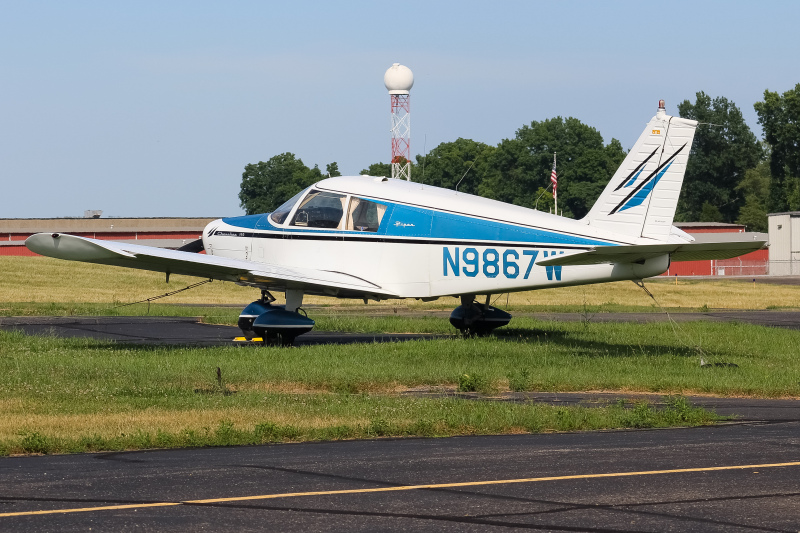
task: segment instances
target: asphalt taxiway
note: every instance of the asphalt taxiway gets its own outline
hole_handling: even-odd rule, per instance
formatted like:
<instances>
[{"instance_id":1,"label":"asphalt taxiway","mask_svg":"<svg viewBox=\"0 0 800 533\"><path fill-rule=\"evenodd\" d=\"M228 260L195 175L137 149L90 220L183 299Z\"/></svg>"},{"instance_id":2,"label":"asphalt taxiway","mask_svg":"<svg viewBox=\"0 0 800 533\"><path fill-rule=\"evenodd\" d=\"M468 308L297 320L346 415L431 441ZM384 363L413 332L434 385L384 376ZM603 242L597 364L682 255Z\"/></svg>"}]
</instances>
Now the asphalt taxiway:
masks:
<instances>
[{"instance_id":1,"label":"asphalt taxiway","mask_svg":"<svg viewBox=\"0 0 800 533\"><path fill-rule=\"evenodd\" d=\"M797 531L800 527L800 421L725 425L707 428L426 439L409 439L290 444L227 448L0 458L0 531L200 531L205 530L248 531L487 531L513 528L552 531L626 532L657 531Z\"/></svg>"},{"instance_id":2,"label":"asphalt taxiway","mask_svg":"<svg viewBox=\"0 0 800 533\"><path fill-rule=\"evenodd\" d=\"M184 317L1 317L0 322L0 330L17 330L29 335L51 335L59 337L79 337L141 345L175 345L218 346L234 344L233 339L242 333L237 327L202 323L198 318ZM397 342L405 340L437 337L435 335L417 334L367 334L333 333L312 331L295 339L295 345L368 343L375 342Z\"/></svg>"},{"instance_id":3,"label":"asphalt taxiway","mask_svg":"<svg viewBox=\"0 0 800 533\"><path fill-rule=\"evenodd\" d=\"M63 337L84 337L128 343L151 345L187 345L210 346L231 344L233 338L241 334L238 328L231 326L204 324L198 318L186 317L52 317L36 316L32 317L0 317L0 330L18 330L31 335L53 335ZM749 323L763 326L800 329L800 311L781 311L759 310L755 311L713 311L705 313L672 313L668 316L663 313L597 313L587 317L579 313L537 313L533 314L517 313L517 316L528 316L543 320L572 321L589 320L595 322L631 322L642 323L664 321L671 319L677 322L700 321ZM394 342L417 339L436 338L438 335L397 333L389 334L356 334L313 331L296 338L295 345L368 343L377 342ZM447 312L441 318L446 321Z\"/></svg>"}]
</instances>

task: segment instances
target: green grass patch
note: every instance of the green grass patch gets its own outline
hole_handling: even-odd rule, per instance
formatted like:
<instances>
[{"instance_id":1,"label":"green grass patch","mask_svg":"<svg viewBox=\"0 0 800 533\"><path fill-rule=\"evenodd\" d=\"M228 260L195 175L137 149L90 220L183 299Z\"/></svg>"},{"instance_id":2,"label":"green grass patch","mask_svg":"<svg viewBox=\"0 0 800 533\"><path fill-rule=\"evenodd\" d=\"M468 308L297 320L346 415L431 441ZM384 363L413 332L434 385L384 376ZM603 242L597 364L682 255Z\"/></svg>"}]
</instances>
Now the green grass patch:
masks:
<instances>
[{"instance_id":1,"label":"green grass patch","mask_svg":"<svg viewBox=\"0 0 800 533\"><path fill-rule=\"evenodd\" d=\"M681 324L677 337L668 323L634 324L552 322L517 317L512 328L497 329L497 337L465 339L455 335L439 339L395 343L307 346L289 349L257 346L199 348L195 347L148 347L107 343L84 339L61 339L0 332L0 398L44 395L54 400L94 395L101 402L130 398L168 395L216 384L215 367L220 367L226 383L236 388L297 386L320 391L370 392L425 385L459 385L460 375L474 375L504 390L617 390L680 394L701 393L774 397L800 397L800 358L796 358L800 332L736 323L695 322ZM357 327L337 319L341 330L379 331L383 329L428 333L454 332L447 323L435 318L398 318L399 328L388 328L382 318L353 318ZM700 367L701 356L708 361L736 363L738 368ZM699 343L702 353L692 347Z\"/></svg>"},{"instance_id":2,"label":"green grass patch","mask_svg":"<svg viewBox=\"0 0 800 533\"><path fill-rule=\"evenodd\" d=\"M559 407L541 404L524 404L501 402L479 402L454 399L416 399L359 395L316 395L304 396L271 394L258 400L265 408L282 410L303 417L292 423L278 423L268 420L237 424L229 419L222 419L213 426L187 427L175 431L134 429L127 433L103 434L99 432L73 436L57 436L35 430L21 430L16 437L0 440L0 455L25 453L30 454L65 453L154 448L243 445L320 440L332 440L414 436L435 437L508 433L530 433L590 430L610 428L645 428L708 425L721 419L714 413L692 406L682 398L669 399L664 407L659 409L644 401L626 409L621 402L604 407ZM336 416L336 422L314 426L302 422L316 419Z\"/></svg>"},{"instance_id":3,"label":"green grass patch","mask_svg":"<svg viewBox=\"0 0 800 533\"><path fill-rule=\"evenodd\" d=\"M488 395L511 391L605 391L648 392L674 396L701 394L764 397L800 397L800 358L796 358L800 332L735 323L694 322L681 324L676 333L668 323L632 324L545 321L515 317L512 328L501 328L495 338L465 338L455 335L409 342L306 346L295 348L248 346L212 347L153 347L0 332L0 453L37 453L398 436L432 436L574 430L711 423L715 416L674 399L663 410L642 404L630 409L615 404L597 409L559 408L543 405L409 396L405 391L428 386L447 391L474 391ZM318 321L323 330L452 333L447 321L434 317L352 317L331 315ZM700 367L700 357L712 362L735 363L738 367Z\"/></svg>"}]
</instances>

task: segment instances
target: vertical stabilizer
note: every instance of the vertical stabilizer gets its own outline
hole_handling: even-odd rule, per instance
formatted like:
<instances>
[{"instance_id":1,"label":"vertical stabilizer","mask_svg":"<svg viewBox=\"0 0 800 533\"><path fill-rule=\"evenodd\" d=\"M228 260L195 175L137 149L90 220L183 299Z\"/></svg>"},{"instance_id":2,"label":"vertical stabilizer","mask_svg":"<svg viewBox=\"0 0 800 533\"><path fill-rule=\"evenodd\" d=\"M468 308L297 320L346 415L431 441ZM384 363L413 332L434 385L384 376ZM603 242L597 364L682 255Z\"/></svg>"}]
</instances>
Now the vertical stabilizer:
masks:
<instances>
[{"instance_id":1,"label":"vertical stabilizer","mask_svg":"<svg viewBox=\"0 0 800 533\"><path fill-rule=\"evenodd\" d=\"M649 123L597 201L583 220L592 226L616 232L634 238L643 237L664 241L668 240L684 176L697 122L666 115L662 99L656 115Z\"/></svg>"}]
</instances>

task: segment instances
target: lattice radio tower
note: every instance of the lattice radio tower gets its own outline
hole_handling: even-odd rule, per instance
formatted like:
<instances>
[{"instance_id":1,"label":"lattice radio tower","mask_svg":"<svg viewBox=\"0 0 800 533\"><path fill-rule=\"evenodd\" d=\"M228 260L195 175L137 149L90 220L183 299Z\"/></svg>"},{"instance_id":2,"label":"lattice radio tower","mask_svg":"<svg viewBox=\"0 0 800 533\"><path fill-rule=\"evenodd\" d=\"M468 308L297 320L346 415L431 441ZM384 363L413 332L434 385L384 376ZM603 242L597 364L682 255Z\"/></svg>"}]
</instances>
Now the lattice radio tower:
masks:
<instances>
[{"instance_id":1,"label":"lattice radio tower","mask_svg":"<svg viewBox=\"0 0 800 533\"><path fill-rule=\"evenodd\" d=\"M391 109L391 177L410 181L410 91L414 81L412 72L409 68L398 63L394 63L386 72L384 76L384 83L390 95Z\"/></svg>"}]
</instances>

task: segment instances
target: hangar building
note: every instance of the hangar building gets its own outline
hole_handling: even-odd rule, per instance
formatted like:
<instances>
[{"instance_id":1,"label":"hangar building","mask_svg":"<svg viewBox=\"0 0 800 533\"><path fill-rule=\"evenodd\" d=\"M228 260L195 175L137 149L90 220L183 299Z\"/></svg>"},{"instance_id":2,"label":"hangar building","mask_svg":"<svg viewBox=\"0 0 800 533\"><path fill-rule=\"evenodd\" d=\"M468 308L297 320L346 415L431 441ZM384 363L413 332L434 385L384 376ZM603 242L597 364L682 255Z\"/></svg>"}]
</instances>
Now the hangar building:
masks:
<instances>
[{"instance_id":1,"label":"hangar building","mask_svg":"<svg viewBox=\"0 0 800 533\"><path fill-rule=\"evenodd\" d=\"M0 219L0 256L32 256L36 255L25 247L24 242L30 235L41 232L58 232L105 240L111 240L174 249L199 238L205 226L220 217L208 218L60 218L38 219Z\"/></svg>"},{"instance_id":2,"label":"hangar building","mask_svg":"<svg viewBox=\"0 0 800 533\"><path fill-rule=\"evenodd\" d=\"M766 275L771 273L769 269L769 250L759 250L730 259L677 262L671 264L667 272L662 275L675 276L738 276ZM714 222L674 222L675 226L694 237L696 242L716 242L754 240L770 241L769 234L758 232L747 232L745 225Z\"/></svg>"}]
</instances>

